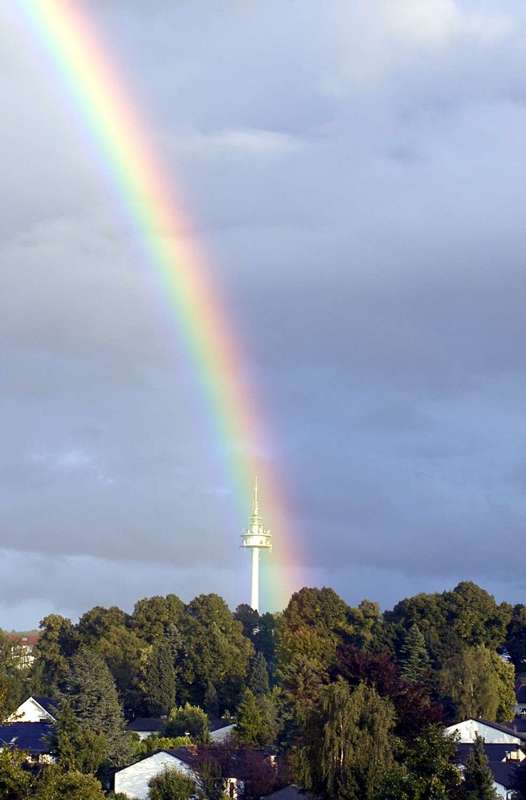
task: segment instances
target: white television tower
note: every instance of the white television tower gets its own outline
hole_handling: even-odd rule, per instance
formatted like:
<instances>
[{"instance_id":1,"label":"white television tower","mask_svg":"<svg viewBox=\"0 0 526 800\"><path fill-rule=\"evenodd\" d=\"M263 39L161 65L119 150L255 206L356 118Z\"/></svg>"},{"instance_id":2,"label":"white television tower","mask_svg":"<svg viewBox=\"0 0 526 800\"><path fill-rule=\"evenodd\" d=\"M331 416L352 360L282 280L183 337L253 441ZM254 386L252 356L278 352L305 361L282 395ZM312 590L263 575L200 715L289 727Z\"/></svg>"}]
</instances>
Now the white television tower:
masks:
<instances>
[{"instance_id":1,"label":"white television tower","mask_svg":"<svg viewBox=\"0 0 526 800\"><path fill-rule=\"evenodd\" d=\"M254 490L253 512L251 518L251 522L250 526L242 536L242 547L251 549L252 553L251 596L251 606L254 610L259 611L259 558L260 550L271 550L272 547L271 540L272 539L270 530L265 529L262 523L259 508L258 483L256 478Z\"/></svg>"}]
</instances>

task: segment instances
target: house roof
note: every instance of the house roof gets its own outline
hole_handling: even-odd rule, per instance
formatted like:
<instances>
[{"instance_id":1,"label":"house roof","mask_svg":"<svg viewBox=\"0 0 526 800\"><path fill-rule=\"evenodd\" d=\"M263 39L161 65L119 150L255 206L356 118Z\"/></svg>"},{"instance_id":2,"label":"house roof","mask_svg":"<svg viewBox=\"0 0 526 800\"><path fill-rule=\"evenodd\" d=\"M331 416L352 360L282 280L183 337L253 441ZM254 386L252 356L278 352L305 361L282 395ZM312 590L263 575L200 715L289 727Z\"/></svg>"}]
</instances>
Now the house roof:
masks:
<instances>
[{"instance_id":1,"label":"house roof","mask_svg":"<svg viewBox=\"0 0 526 800\"><path fill-rule=\"evenodd\" d=\"M308 800L311 796L303 792L295 785L291 785L265 796L262 800Z\"/></svg>"},{"instance_id":2,"label":"house roof","mask_svg":"<svg viewBox=\"0 0 526 800\"><path fill-rule=\"evenodd\" d=\"M491 770L495 781L508 789L514 788L517 769L521 766L521 762L515 761L506 761L506 755L519 749L520 745L500 744L486 744L485 742L484 747L488 761ZM466 765L470 754L474 747L474 744L466 743L457 745L456 754L457 761L461 764Z\"/></svg>"},{"instance_id":3,"label":"house roof","mask_svg":"<svg viewBox=\"0 0 526 800\"><path fill-rule=\"evenodd\" d=\"M30 647L34 647L38 642L41 635L39 631L19 632L12 631L7 633L7 638L11 641L17 642Z\"/></svg>"},{"instance_id":4,"label":"house roof","mask_svg":"<svg viewBox=\"0 0 526 800\"><path fill-rule=\"evenodd\" d=\"M160 718L148 718L138 717L128 724L127 728L129 731L140 732L159 732L163 730L167 721Z\"/></svg>"},{"instance_id":5,"label":"house roof","mask_svg":"<svg viewBox=\"0 0 526 800\"><path fill-rule=\"evenodd\" d=\"M201 760L198 748L194 746L188 747L183 746L173 749L162 748L137 759L122 769L127 769L132 766L147 760L162 753L166 754L175 758L185 764L193 770L199 767ZM247 765L247 759L254 757L258 757L263 761L275 752L269 748L255 748L237 750L233 755L228 768L229 772L229 777L243 777L246 773ZM295 800L296 795L284 796L283 800ZM306 800L306 795L301 795L302 800Z\"/></svg>"},{"instance_id":6,"label":"house roof","mask_svg":"<svg viewBox=\"0 0 526 800\"><path fill-rule=\"evenodd\" d=\"M515 753L519 750L521 746L517 744L489 743L484 743L484 747L488 760L493 763L503 762L510 753ZM458 743L456 749L456 757L459 762L465 764L474 747L474 743Z\"/></svg>"},{"instance_id":7,"label":"house roof","mask_svg":"<svg viewBox=\"0 0 526 800\"><path fill-rule=\"evenodd\" d=\"M273 748L239 748L232 753L229 765L229 777L242 777L246 770L249 761L255 758L264 761L270 756L275 754ZM172 750L166 750L164 751L177 758L192 768L199 765L203 751L199 752L198 748L182 746ZM213 753L213 745L208 752Z\"/></svg>"},{"instance_id":8,"label":"house roof","mask_svg":"<svg viewBox=\"0 0 526 800\"><path fill-rule=\"evenodd\" d=\"M50 753L50 748L49 738L53 728L53 724L46 722L15 722L0 725L0 748L11 747L26 751L32 754Z\"/></svg>"},{"instance_id":9,"label":"house roof","mask_svg":"<svg viewBox=\"0 0 526 800\"><path fill-rule=\"evenodd\" d=\"M32 699L36 701L40 706L42 706L47 713L54 717L57 715L58 707L57 701L49 697L45 696L32 696Z\"/></svg>"},{"instance_id":10,"label":"house roof","mask_svg":"<svg viewBox=\"0 0 526 800\"><path fill-rule=\"evenodd\" d=\"M196 755L196 750L193 748L182 747L177 748L163 751L177 758L184 763L191 767L195 765L197 760Z\"/></svg>"},{"instance_id":11,"label":"house roof","mask_svg":"<svg viewBox=\"0 0 526 800\"><path fill-rule=\"evenodd\" d=\"M518 765L510 762L504 763L494 763L490 762L490 767L495 781L503 786L507 789L515 789L516 773Z\"/></svg>"},{"instance_id":12,"label":"house roof","mask_svg":"<svg viewBox=\"0 0 526 800\"><path fill-rule=\"evenodd\" d=\"M513 726L514 725L514 721L503 723L499 723L482 719L474 718L476 722L486 725L502 732L516 737L522 739L526 739L526 732L516 730Z\"/></svg>"},{"instance_id":13,"label":"house roof","mask_svg":"<svg viewBox=\"0 0 526 800\"><path fill-rule=\"evenodd\" d=\"M217 731L235 724L235 720L227 720L217 717L209 716L208 719L209 725L208 725L210 733Z\"/></svg>"}]
</instances>

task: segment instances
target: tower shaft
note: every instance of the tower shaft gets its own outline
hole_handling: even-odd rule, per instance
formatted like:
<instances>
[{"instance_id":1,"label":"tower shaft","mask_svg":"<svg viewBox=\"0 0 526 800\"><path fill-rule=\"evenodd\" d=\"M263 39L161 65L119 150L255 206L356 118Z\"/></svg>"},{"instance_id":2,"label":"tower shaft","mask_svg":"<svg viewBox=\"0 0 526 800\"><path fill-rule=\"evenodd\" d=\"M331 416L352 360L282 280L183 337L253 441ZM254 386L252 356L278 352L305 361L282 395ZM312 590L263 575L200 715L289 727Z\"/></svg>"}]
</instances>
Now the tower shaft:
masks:
<instances>
[{"instance_id":1,"label":"tower shaft","mask_svg":"<svg viewBox=\"0 0 526 800\"><path fill-rule=\"evenodd\" d=\"M259 612L259 554L260 552L258 548L253 548L252 553L251 587L251 606L254 610Z\"/></svg>"}]
</instances>

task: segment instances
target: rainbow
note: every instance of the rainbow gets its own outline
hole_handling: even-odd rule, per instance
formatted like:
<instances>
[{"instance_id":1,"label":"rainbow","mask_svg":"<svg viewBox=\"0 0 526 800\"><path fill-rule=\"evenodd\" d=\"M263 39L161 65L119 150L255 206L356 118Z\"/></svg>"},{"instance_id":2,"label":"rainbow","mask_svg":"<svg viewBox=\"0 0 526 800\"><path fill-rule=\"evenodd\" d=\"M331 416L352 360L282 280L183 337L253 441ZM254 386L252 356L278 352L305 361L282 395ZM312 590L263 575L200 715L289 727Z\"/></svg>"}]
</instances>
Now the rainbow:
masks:
<instances>
[{"instance_id":1,"label":"rainbow","mask_svg":"<svg viewBox=\"0 0 526 800\"><path fill-rule=\"evenodd\" d=\"M191 359L195 366L227 466L241 528L248 522L248 507L254 476L258 475L278 550L269 569L267 606L274 609L284 606L293 588L294 542L283 483L274 466L261 456L270 441L263 415L247 378L246 357L226 311L225 301L197 242L186 234L191 228L182 203L168 184L166 166L160 163L145 123L131 95L102 35L80 0L17 0L17 7L55 68L83 127L92 141L132 223L150 265L158 274L174 320L182 332Z\"/></svg>"}]
</instances>

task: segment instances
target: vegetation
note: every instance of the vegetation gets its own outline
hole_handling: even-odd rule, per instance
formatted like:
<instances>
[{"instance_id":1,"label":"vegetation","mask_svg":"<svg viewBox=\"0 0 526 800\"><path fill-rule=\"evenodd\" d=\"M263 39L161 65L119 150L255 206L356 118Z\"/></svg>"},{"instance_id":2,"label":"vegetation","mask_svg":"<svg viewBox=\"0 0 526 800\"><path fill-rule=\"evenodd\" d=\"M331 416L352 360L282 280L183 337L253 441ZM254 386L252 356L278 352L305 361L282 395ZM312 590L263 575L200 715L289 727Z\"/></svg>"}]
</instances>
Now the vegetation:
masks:
<instances>
[{"instance_id":1,"label":"vegetation","mask_svg":"<svg viewBox=\"0 0 526 800\"><path fill-rule=\"evenodd\" d=\"M187 703L184 707L174 709L170 714L165 730L166 736L173 737L187 736L197 743L203 744L209 741L209 724L207 714L200 708Z\"/></svg>"},{"instance_id":2,"label":"vegetation","mask_svg":"<svg viewBox=\"0 0 526 800\"><path fill-rule=\"evenodd\" d=\"M470 717L481 718L494 721L505 721L513 718L515 701L513 665L504 662L497 653L482 645L475 647L465 647L446 661L439 675L439 685L442 696L449 699L453 705L456 719L464 719Z\"/></svg>"},{"instance_id":3,"label":"vegetation","mask_svg":"<svg viewBox=\"0 0 526 800\"><path fill-rule=\"evenodd\" d=\"M276 715L277 713L273 698L268 695L256 695L252 690L247 688L239 707L235 729L235 737L240 744L263 747L269 745L275 741L278 730Z\"/></svg>"},{"instance_id":4,"label":"vegetation","mask_svg":"<svg viewBox=\"0 0 526 800\"><path fill-rule=\"evenodd\" d=\"M151 779L149 783L149 800L189 800L195 793L195 784L191 779L181 774L175 769L167 769L159 775Z\"/></svg>"},{"instance_id":5,"label":"vegetation","mask_svg":"<svg viewBox=\"0 0 526 800\"><path fill-rule=\"evenodd\" d=\"M0 630L0 721L14 711L22 700L27 683L27 669L24 665L22 648L19 643L11 639Z\"/></svg>"},{"instance_id":6,"label":"vegetation","mask_svg":"<svg viewBox=\"0 0 526 800\"><path fill-rule=\"evenodd\" d=\"M477 737L474 747L469 757L464 774L464 796L465 800L497 800L498 795L493 785L493 778L485 751L483 740Z\"/></svg>"},{"instance_id":7,"label":"vegetation","mask_svg":"<svg viewBox=\"0 0 526 800\"><path fill-rule=\"evenodd\" d=\"M51 745L57 764L35 769L17 749L0 751L0 798L8 800L65 797L98 800L109 787L111 770L159 750L191 745L201 791L214 800L223 794L229 775L243 776L244 800L254 800L286 782L296 781L318 798L381 800L465 800L493 798L490 775L481 743L475 747L462 782L454 761L455 743L444 736L444 726L470 716L505 722L513 716L515 671L526 667L526 607L500 603L478 586L464 581L450 591L406 598L384 614L370 599L350 608L331 588L305 588L293 595L283 614L260 614L243 604L233 613L217 594L201 595L186 605L174 595L141 599L130 614L115 607L90 609L76 624L54 613L42 620L34 664L28 665L18 641L0 632L0 708L5 719L29 693L53 696L58 709ZM154 781L149 792L152 799L188 797L197 791L192 782L168 771ZM126 732L127 721L139 716L164 717L162 733L143 741ZM221 746L210 743L209 720L221 715L235 723L233 740ZM526 770L518 771L517 797L526 797ZM278 756L278 768L267 756L269 746Z\"/></svg>"}]
</instances>

